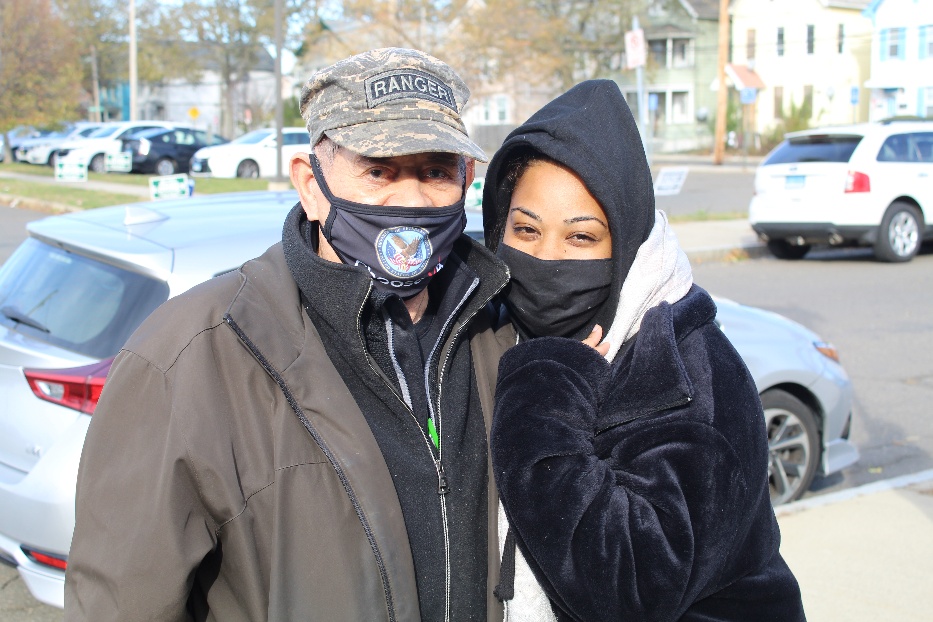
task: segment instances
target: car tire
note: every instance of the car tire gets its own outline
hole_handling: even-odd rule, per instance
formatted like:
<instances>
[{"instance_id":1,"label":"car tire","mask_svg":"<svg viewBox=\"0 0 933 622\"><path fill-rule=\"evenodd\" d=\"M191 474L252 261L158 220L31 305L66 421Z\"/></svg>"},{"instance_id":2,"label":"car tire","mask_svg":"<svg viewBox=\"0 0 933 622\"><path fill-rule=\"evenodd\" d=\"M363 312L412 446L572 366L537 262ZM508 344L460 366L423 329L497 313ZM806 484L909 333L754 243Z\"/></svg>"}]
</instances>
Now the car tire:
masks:
<instances>
[{"instance_id":1,"label":"car tire","mask_svg":"<svg viewBox=\"0 0 933 622\"><path fill-rule=\"evenodd\" d=\"M155 170L156 174L162 176L173 175L177 169L175 162L169 158L162 158L155 164Z\"/></svg>"},{"instance_id":2,"label":"car tire","mask_svg":"<svg viewBox=\"0 0 933 622\"><path fill-rule=\"evenodd\" d=\"M821 458L820 441L816 417L813 410L792 394L780 389L771 389L761 394L769 445L768 477L772 504L779 505L797 500L809 489Z\"/></svg>"},{"instance_id":3,"label":"car tire","mask_svg":"<svg viewBox=\"0 0 933 622\"><path fill-rule=\"evenodd\" d=\"M888 207L882 220L874 247L874 253L877 259L884 262L908 262L917 254L922 243L922 217L918 209L912 204L901 201L895 201Z\"/></svg>"},{"instance_id":4,"label":"car tire","mask_svg":"<svg viewBox=\"0 0 933 622\"><path fill-rule=\"evenodd\" d=\"M236 173L237 177L242 178L259 178L259 168L256 162L249 160L244 160L238 165Z\"/></svg>"},{"instance_id":5,"label":"car tire","mask_svg":"<svg viewBox=\"0 0 933 622\"><path fill-rule=\"evenodd\" d=\"M793 245L784 240L768 240L767 246L772 255L778 259L789 260L797 260L801 259L807 254L811 247L809 244L799 245Z\"/></svg>"},{"instance_id":6,"label":"car tire","mask_svg":"<svg viewBox=\"0 0 933 622\"><path fill-rule=\"evenodd\" d=\"M54 169L56 165L58 157L57 151L52 151L48 157L47 164Z\"/></svg>"},{"instance_id":7,"label":"car tire","mask_svg":"<svg viewBox=\"0 0 933 622\"><path fill-rule=\"evenodd\" d=\"M106 173L106 163L104 154L96 154L91 160L88 167L90 171L97 173Z\"/></svg>"}]
</instances>

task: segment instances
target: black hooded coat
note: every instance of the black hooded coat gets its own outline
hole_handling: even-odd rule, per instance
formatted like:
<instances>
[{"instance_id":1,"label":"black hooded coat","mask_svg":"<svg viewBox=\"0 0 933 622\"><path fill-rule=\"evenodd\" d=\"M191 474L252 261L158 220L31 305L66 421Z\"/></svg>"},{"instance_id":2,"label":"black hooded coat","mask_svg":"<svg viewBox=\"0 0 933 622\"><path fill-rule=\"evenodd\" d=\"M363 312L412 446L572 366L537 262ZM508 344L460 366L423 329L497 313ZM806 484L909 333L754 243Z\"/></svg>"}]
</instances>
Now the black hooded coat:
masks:
<instances>
[{"instance_id":1,"label":"black hooded coat","mask_svg":"<svg viewBox=\"0 0 933 622\"><path fill-rule=\"evenodd\" d=\"M520 549L562 621L651 620L796 622L805 619L798 583L779 553L780 535L769 497L767 439L759 395L746 365L715 323L716 305L705 291L695 285L679 302L660 304L647 311L633 343L609 363L593 349L574 340L557 337L533 338L510 349L500 361L491 451L500 498ZM610 81L589 81L558 97L511 134L488 168L484 212L486 237L495 247L501 238L510 197L500 181L504 166L517 148L532 146L576 171L602 206L610 223L619 289L655 219L650 175L633 118L618 87ZM618 294L600 314L612 320L618 303Z\"/></svg>"}]
</instances>

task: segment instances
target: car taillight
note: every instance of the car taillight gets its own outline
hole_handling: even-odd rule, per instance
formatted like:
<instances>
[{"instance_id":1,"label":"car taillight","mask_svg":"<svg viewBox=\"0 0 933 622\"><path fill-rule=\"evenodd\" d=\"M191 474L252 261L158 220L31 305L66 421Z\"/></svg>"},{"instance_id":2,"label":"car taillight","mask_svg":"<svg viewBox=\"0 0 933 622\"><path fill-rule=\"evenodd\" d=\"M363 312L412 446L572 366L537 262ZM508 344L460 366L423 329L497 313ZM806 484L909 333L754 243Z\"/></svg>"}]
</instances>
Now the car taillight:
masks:
<instances>
[{"instance_id":1,"label":"car taillight","mask_svg":"<svg viewBox=\"0 0 933 622\"><path fill-rule=\"evenodd\" d=\"M24 553L33 561L40 564L65 571L67 567L67 557L49 553L45 553L24 547L21 547Z\"/></svg>"},{"instance_id":2,"label":"car taillight","mask_svg":"<svg viewBox=\"0 0 933 622\"><path fill-rule=\"evenodd\" d=\"M860 172L849 171L847 175L845 189L845 193L870 192L870 181L868 175Z\"/></svg>"},{"instance_id":3,"label":"car taillight","mask_svg":"<svg viewBox=\"0 0 933 622\"><path fill-rule=\"evenodd\" d=\"M96 407L109 370L113 362L113 357L99 362L85 366L66 369L24 369L24 374L31 389L38 398L88 414L93 414Z\"/></svg>"},{"instance_id":4,"label":"car taillight","mask_svg":"<svg viewBox=\"0 0 933 622\"><path fill-rule=\"evenodd\" d=\"M137 151L138 151L139 155L148 155L151 147L151 142L148 140L143 138L139 139Z\"/></svg>"}]
</instances>

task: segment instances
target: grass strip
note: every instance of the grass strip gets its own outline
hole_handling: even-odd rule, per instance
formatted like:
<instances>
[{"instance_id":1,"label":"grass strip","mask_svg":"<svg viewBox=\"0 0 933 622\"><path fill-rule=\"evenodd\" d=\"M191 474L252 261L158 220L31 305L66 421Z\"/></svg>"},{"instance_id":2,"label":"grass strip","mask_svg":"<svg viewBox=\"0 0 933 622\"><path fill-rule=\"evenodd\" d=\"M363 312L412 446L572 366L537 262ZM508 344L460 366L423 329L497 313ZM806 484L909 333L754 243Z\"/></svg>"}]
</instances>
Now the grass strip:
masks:
<instances>
[{"instance_id":1,"label":"grass strip","mask_svg":"<svg viewBox=\"0 0 933 622\"><path fill-rule=\"evenodd\" d=\"M53 184L32 182L2 178L0 182L0 194L6 195L8 201L12 203L18 198L54 204L58 206L65 206L76 209L88 209L141 201L139 196L92 190L75 189L72 185L62 186Z\"/></svg>"}]
</instances>

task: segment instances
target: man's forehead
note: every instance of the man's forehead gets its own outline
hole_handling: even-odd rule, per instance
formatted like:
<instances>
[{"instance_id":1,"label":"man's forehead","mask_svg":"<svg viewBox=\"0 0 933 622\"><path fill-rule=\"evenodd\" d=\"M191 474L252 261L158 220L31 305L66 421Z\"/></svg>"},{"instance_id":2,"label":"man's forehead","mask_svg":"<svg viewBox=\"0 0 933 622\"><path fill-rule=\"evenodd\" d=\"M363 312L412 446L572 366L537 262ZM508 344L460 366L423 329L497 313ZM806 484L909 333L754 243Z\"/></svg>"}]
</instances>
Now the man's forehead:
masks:
<instances>
[{"instance_id":1,"label":"man's forehead","mask_svg":"<svg viewBox=\"0 0 933 622\"><path fill-rule=\"evenodd\" d=\"M399 156L383 157L364 156L345 148L340 148L338 152L354 163L375 165L382 164L395 164L400 165L421 163L425 164L456 165L458 164L462 156L455 154L444 152L425 152Z\"/></svg>"}]
</instances>

